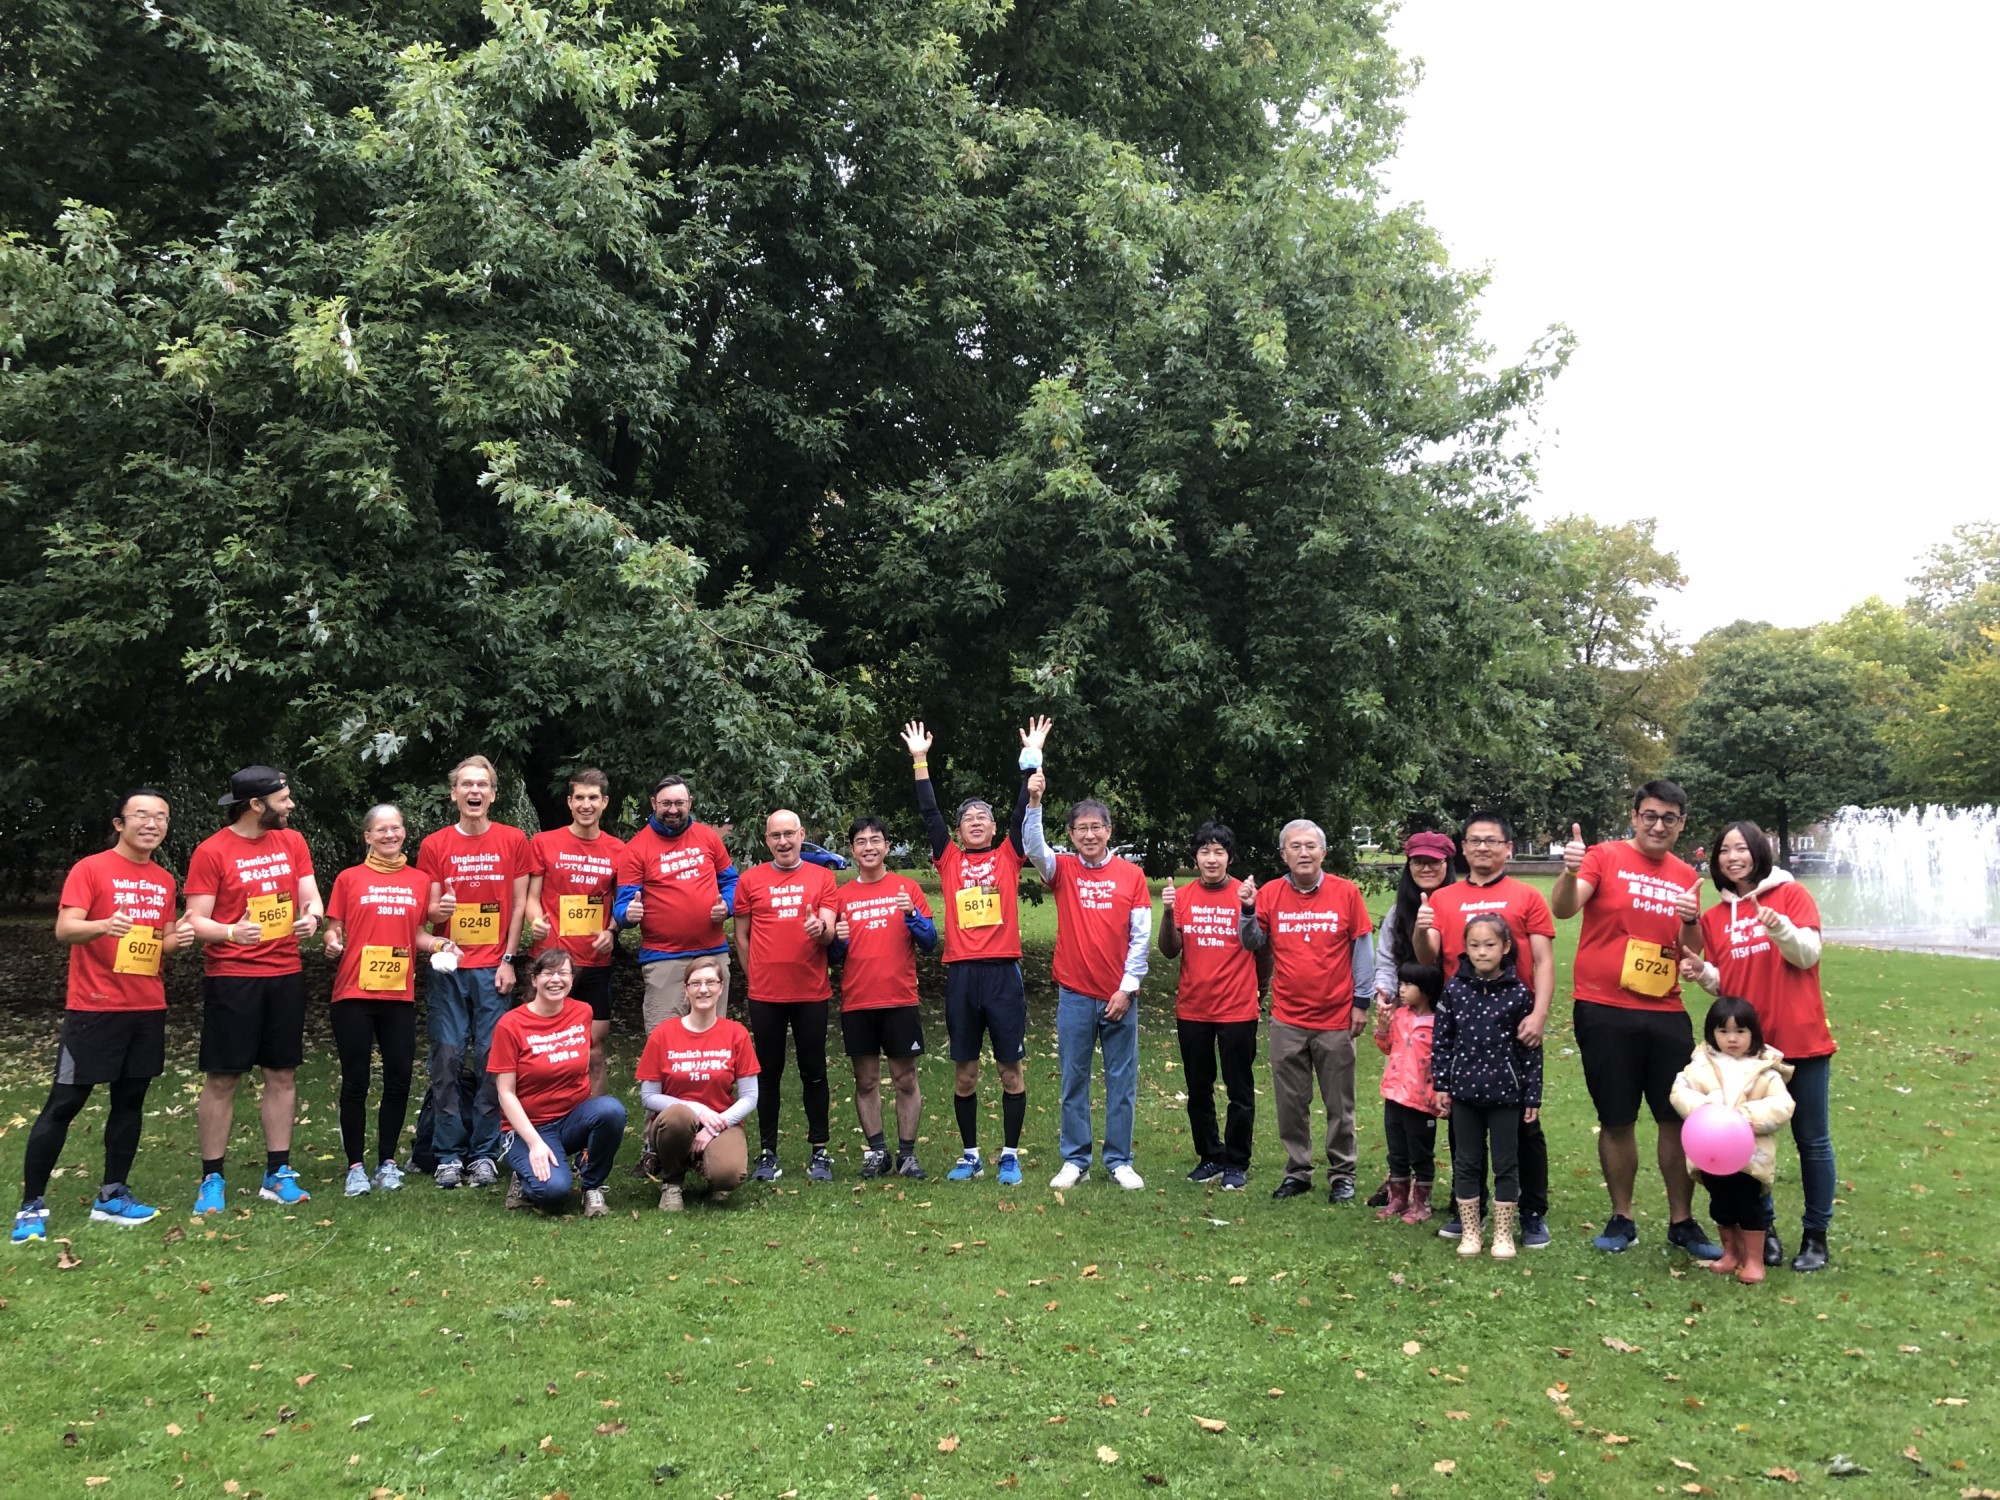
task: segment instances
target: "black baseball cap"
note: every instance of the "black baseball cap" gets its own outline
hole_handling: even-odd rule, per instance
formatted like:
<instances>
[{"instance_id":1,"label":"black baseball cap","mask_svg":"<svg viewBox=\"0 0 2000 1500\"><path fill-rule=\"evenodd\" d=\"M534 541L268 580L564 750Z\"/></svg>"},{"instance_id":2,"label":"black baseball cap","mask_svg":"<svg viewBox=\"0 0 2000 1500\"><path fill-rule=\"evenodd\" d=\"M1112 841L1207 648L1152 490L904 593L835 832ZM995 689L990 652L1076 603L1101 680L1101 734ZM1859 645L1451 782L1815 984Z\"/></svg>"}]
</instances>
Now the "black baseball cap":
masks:
<instances>
[{"instance_id":1,"label":"black baseball cap","mask_svg":"<svg viewBox=\"0 0 2000 1500\"><path fill-rule=\"evenodd\" d=\"M251 765L239 770L230 777L229 792L217 801L219 806L228 806L267 796L286 788L289 783L285 773L266 765Z\"/></svg>"}]
</instances>

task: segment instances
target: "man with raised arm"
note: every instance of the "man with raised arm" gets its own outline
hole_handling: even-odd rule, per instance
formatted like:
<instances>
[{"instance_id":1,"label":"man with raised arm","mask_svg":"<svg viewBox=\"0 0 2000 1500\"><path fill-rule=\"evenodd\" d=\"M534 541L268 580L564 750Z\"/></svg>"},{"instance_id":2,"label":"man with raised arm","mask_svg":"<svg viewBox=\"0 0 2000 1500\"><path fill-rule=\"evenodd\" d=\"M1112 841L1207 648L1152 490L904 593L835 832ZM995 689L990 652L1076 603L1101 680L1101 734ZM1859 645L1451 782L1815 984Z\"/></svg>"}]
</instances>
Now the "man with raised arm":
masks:
<instances>
[{"instance_id":1,"label":"man with raised arm","mask_svg":"<svg viewBox=\"0 0 2000 1500\"><path fill-rule=\"evenodd\" d=\"M1693 1027L1681 999L1678 964L1683 953L1702 954L1697 874L1671 852L1685 822L1686 794L1677 784L1661 780L1641 785L1634 798L1631 837L1586 847L1578 824L1563 852L1564 868L1551 887L1550 904L1556 919L1584 915L1573 972L1575 1035L1586 1083L1599 1120L1598 1149L1612 1213L1593 1243L1601 1252L1620 1253L1637 1241L1638 1231L1632 1212L1638 1165L1636 1126L1641 1103L1648 1105L1657 1124L1656 1157L1669 1206L1668 1242L1700 1260L1721 1259L1722 1252L1692 1215L1692 1189L1680 1138L1680 1117L1671 1099L1673 1083L1693 1051Z\"/></svg>"},{"instance_id":2,"label":"man with raised arm","mask_svg":"<svg viewBox=\"0 0 2000 1500\"><path fill-rule=\"evenodd\" d=\"M456 822L427 836L420 845L416 867L430 878L433 935L450 940L460 950L454 970L433 970L427 989L428 1055L437 1187L489 1186L498 1181L501 1113L497 1090L487 1068L494 1027L508 1008L515 986L517 949L526 914L529 873L529 842L520 829L491 820L497 796L497 774L487 758L474 754L452 768L449 793L460 814ZM470 1121L462 1108L460 1073L469 1063L476 1085Z\"/></svg>"},{"instance_id":3,"label":"man with raised arm","mask_svg":"<svg viewBox=\"0 0 2000 1500\"><path fill-rule=\"evenodd\" d=\"M652 794L652 817L628 839L620 859L614 915L619 927L639 926L640 935L638 958L644 980L643 1019L648 1037L667 1016L687 1014L688 1000L683 982L690 963L697 958L715 958L719 964L723 989L720 1013L726 1016L730 962L728 937L723 928L732 913L738 872L718 830L692 818L692 788L678 774L661 777Z\"/></svg>"},{"instance_id":4,"label":"man with raised arm","mask_svg":"<svg viewBox=\"0 0 2000 1500\"><path fill-rule=\"evenodd\" d=\"M1018 876L1026 861L1021 841L1028 796L1028 773L1038 767L1051 722L1044 717L1022 732L1021 781L1007 835L996 842L998 827L991 804L974 797L959 805L956 843L939 808L927 760L934 739L919 720L906 725L903 738L913 760L917 801L940 877L945 916L946 1020L955 1075L954 1106L964 1151L947 1175L950 1181L966 1181L982 1175L983 1165L977 1142L980 1061L983 1039L989 1036L1002 1084L1003 1145L997 1177L1004 1186L1022 1181L1017 1149L1025 1114L1024 1066L1026 1021L1018 911Z\"/></svg>"},{"instance_id":5,"label":"man with raised arm","mask_svg":"<svg viewBox=\"0 0 2000 1500\"><path fill-rule=\"evenodd\" d=\"M1352 1201L1355 1190L1354 1034L1364 1027L1375 984L1372 921L1356 884L1323 870L1327 840L1317 824L1297 818L1281 830L1280 852L1288 871L1286 878L1260 888L1248 877L1240 884L1241 939L1246 949L1270 949L1273 965L1269 1054L1279 1133L1287 1155L1286 1174L1271 1196L1281 1201L1310 1191L1313 1149L1310 1109L1316 1079L1324 1109L1330 1204Z\"/></svg>"},{"instance_id":6,"label":"man with raised arm","mask_svg":"<svg viewBox=\"0 0 2000 1500\"><path fill-rule=\"evenodd\" d=\"M1140 867L1109 852L1113 826L1107 805L1093 797L1080 800L1069 809L1068 830L1075 854L1056 854L1045 842L1042 825L1043 769L1029 775L1029 802L1023 826L1023 849L1056 896L1058 929L1053 968L1058 988L1057 1037L1062 1086L1059 1140L1064 1162L1049 1184L1058 1191L1073 1187L1088 1177L1092 1142L1091 1062L1101 1046L1106 1090L1103 1160L1110 1177L1124 1190L1139 1190L1145 1185L1133 1162L1132 1139L1138 1072L1137 992L1147 971L1151 930L1151 893Z\"/></svg>"}]
</instances>

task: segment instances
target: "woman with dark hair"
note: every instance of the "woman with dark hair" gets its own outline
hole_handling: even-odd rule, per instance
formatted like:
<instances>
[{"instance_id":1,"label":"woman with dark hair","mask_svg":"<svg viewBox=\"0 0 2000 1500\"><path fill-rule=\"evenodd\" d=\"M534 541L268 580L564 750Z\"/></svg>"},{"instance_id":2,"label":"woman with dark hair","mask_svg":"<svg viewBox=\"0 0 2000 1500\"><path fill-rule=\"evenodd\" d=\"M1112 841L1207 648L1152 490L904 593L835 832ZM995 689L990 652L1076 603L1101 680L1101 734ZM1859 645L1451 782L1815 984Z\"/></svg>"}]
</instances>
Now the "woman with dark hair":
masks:
<instances>
[{"instance_id":1,"label":"woman with dark hair","mask_svg":"<svg viewBox=\"0 0 2000 1500\"><path fill-rule=\"evenodd\" d=\"M1715 995L1740 996L1754 1006L1763 1034L1791 1066L1790 1094L1796 1105L1790 1126L1799 1158L1804 1202L1801 1245L1791 1264L1798 1273L1822 1270L1828 1263L1826 1238L1832 1215L1836 1168L1830 1133L1830 1065L1836 1046L1829 1030L1819 974L1821 916L1811 895L1786 870L1773 868L1771 840L1756 823L1745 820L1726 825L1714 843L1710 875L1722 898L1700 917L1707 959L1683 956L1681 975ZM1764 1265L1778 1265L1784 1258L1767 1193L1762 1255Z\"/></svg>"},{"instance_id":2,"label":"woman with dark hair","mask_svg":"<svg viewBox=\"0 0 2000 1500\"><path fill-rule=\"evenodd\" d=\"M575 969L568 951L552 947L537 957L529 968L530 999L504 1014L495 1025L488 1064L502 1114L514 1135L504 1154L513 1175L505 1206L562 1209L572 1188L571 1156L580 1154L583 1217L603 1217L608 1211L604 1188L626 1129L624 1103L612 1096L591 1097L590 1068L593 1008L571 995Z\"/></svg>"},{"instance_id":3,"label":"woman with dark hair","mask_svg":"<svg viewBox=\"0 0 2000 1500\"><path fill-rule=\"evenodd\" d=\"M1432 926L1431 895L1456 881L1453 859L1457 851L1452 839L1445 834L1427 831L1410 835L1404 844L1405 863L1398 880L1394 905L1384 917L1376 945L1375 1024L1377 1044L1385 1039L1400 987L1399 969L1404 962L1427 963L1431 961L1416 949L1415 932ZM1390 1185L1388 1178L1366 1201L1369 1206L1380 1208L1389 1203Z\"/></svg>"}]
</instances>

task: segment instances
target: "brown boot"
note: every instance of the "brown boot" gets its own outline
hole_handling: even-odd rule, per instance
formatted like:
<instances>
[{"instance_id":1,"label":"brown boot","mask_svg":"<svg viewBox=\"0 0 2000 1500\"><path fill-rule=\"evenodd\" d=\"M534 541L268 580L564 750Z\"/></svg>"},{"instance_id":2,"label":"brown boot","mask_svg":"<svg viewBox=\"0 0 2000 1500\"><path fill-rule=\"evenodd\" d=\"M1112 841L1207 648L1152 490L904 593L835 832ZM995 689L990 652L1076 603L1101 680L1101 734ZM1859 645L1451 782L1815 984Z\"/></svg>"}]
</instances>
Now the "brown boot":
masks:
<instances>
[{"instance_id":1,"label":"brown boot","mask_svg":"<svg viewBox=\"0 0 2000 1500\"><path fill-rule=\"evenodd\" d=\"M1518 1202L1495 1200L1492 1205L1492 1225L1493 1231L1491 1253L1494 1259L1508 1260L1516 1257L1516 1229L1518 1222Z\"/></svg>"},{"instance_id":2,"label":"brown boot","mask_svg":"<svg viewBox=\"0 0 2000 1500\"><path fill-rule=\"evenodd\" d=\"M1413 1225L1426 1222L1435 1217L1430 1203L1434 1184L1430 1181L1419 1180L1412 1183L1407 1207L1401 1216L1402 1223Z\"/></svg>"},{"instance_id":3,"label":"brown boot","mask_svg":"<svg viewBox=\"0 0 2000 1500\"><path fill-rule=\"evenodd\" d=\"M1386 1202L1376 1213L1377 1220L1387 1220L1400 1217L1408 1207L1410 1198L1410 1180L1392 1178L1388 1181Z\"/></svg>"},{"instance_id":4,"label":"brown boot","mask_svg":"<svg viewBox=\"0 0 2000 1500\"><path fill-rule=\"evenodd\" d=\"M1476 1257L1482 1253L1482 1236L1481 1203L1477 1196L1470 1198L1456 1200L1462 1227L1462 1233L1457 1253L1462 1257Z\"/></svg>"},{"instance_id":5,"label":"brown boot","mask_svg":"<svg viewBox=\"0 0 2000 1500\"><path fill-rule=\"evenodd\" d=\"M1740 1245L1735 1228L1718 1224L1717 1233L1724 1250L1722 1257L1714 1261L1698 1262L1711 1271L1721 1274L1728 1274L1740 1269ZM1759 1255L1761 1259L1761 1236L1760 1232Z\"/></svg>"},{"instance_id":6,"label":"brown boot","mask_svg":"<svg viewBox=\"0 0 2000 1500\"><path fill-rule=\"evenodd\" d=\"M1735 1271L1736 1280L1745 1285L1754 1285L1765 1281L1766 1271L1763 1260L1764 1231L1760 1227L1741 1227L1734 1231L1736 1257L1739 1263Z\"/></svg>"}]
</instances>

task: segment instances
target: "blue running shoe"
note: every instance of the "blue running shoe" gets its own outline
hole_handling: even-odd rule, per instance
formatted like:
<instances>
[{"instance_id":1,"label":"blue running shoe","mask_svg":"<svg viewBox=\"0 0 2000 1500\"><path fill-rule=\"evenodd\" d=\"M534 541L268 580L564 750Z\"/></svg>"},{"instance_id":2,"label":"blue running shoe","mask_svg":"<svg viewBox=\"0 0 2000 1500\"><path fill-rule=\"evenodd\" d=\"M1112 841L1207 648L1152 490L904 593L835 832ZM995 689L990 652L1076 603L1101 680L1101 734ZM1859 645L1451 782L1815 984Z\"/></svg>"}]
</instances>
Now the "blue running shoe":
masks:
<instances>
[{"instance_id":1,"label":"blue running shoe","mask_svg":"<svg viewBox=\"0 0 2000 1500\"><path fill-rule=\"evenodd\" d=\"M1002 1186L1014 1186L1022 1183L1022 1174L1017 1153L1011 1150L1003 1152L999 1160L998 1181Z\"/></svg>"},{"instance_id":2,"label":"blue running shoe","mask_svg":"<svg viewBox=\"0 0 2000 1500\"><path fill-rule=\"evenodd\" d=\"M976 1151L969 1150L964 1152L947 1174L947 1180L961 1182L971 1180L983 1175L984 1168L982 1159Z\"/></svg>"},{"instance_id":3,"label":"blue running shoe","mask_svg":"<svg viewBox=\"0 0 2000 1500\"><path fill-rule=\"evenodd\" d=\"M289 1164L272 1173L266 1174L258 1196L287 1206L310 1200L311 1195L300 1186L296 1172Z\"/></svg>"},{"instance_id":4,"label":"blue running shoe","mask_svg":"<svg viewBox=\"0 0 2000 1500\"><path fill-rule=\"evenodd\" d=\"M219 1172L208 1174L202 1178L193 1210L195 1217L224 1213L226 1205L226 1189L223 1175Z\"/></svg>"},{"instance_id":5,"label":"blue running shoe","mask_svg":"<svg viewBox=\"0 0 2000 1500\"><path fill-rule=\"evenodd\" d=\"M113 1184L107 1186L113 1190L109 1197L102 1189L93 1202L90 1214L91 1221L113 1224L122 1227L132 1227L149 1222L160 1215L158 1209L139 1202L124 1184Z\"/></svg>"},{"instance_id":6,"label":"blue running shoe","mask_svg":"<svg viewBox=\"0 0 2000 1500\"><path fill-rule=\"evenodd\" d=\"M1521 1231L1520 1244L1522 1248L1531 1250L1547 1248L1552 1242L1545 1215L1524 1213L1521 1217Z\"/></svg>"},{"instance_id":7,"label":"blue running shoe","mask_svg":"<svg viewBox=\"0 0 2000 1500\"><path fill-rule=\"evenodd\" d=\"M1683 1250L1693 1258L1705 1261L1722 1259L1723 1248L1709 1239L1699 1222L1691 1218L1670 1224L1666 1239L1670 1245Z\"/></svg>"},{"instance_id":8,"label":"blue running shoe","mask_svg":"<svg viewBox=\"0 0 2000 1500\"><path fill-rule=\"evenodd\" d=\"M1638 1234L1635 1222L1627 1216L1613 1215L1608 1220L1603 1231L1593 1238L1593 1248L1606 1253L1623 1253L1637 1241Z\"/></svg>"},{"instance_id":9,"label":"blue running shoe","mask_svg":"<svg viewBox=\"0 0 2000 1500\"><path fill-rule=\"evenodd\" d=\"M23 1204L17 1212L11 1238L13 1244L18 1245L45 1242L47 1238L47 1212L44 1200L39 1197Z\"/></svg>"}]
</instances>

